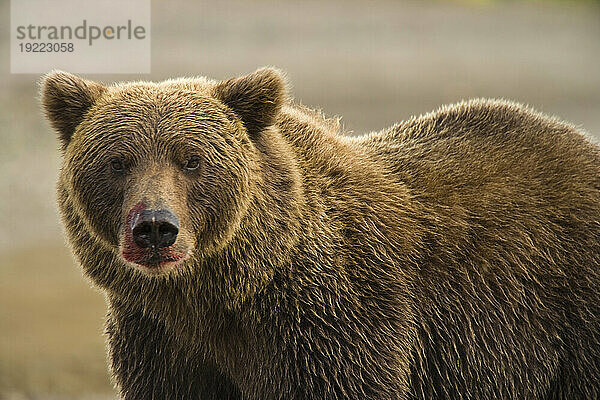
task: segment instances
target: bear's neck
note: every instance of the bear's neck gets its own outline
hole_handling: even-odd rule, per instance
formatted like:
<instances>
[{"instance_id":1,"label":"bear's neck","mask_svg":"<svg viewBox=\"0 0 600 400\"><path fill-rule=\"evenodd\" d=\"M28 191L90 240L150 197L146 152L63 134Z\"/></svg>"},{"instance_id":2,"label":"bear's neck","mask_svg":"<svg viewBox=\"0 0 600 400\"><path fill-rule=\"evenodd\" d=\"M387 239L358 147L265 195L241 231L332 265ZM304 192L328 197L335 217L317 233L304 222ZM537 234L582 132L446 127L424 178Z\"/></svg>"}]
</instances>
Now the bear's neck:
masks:
<instances>
[{"instance_id":1,"label":"bear's neck","mask_svg":"<svg viewBox=\"0 0 600 400\"><path fill-rule=\"evenodd\" d=\"M210 276L201 278L210 280L212 285L211 295L215 298L206 298L208 302L222 305L230 309L238 308L255 294L269 284L278 268L283 268L290 263L290 259L308 226L312 225L313 218L307 209L306 198L306 172L299 163L294 149L283 137L276 127L271 127L253 140L257 153L257 161L258 167L252 183L252 194L250 202L237 230L230 241L225 247L203 259L202 264ZM197 284L204 285L205 281Z\"/></svg>"},{"instance_id":2,"label":"bear's neck","mask_svg":"<svg viewBox=\"0 0 600 400\"><path fill-rule=\"evenodd\" d=\"M253 300L254 294L263 292L276 281L286 281L289 274L302 274L304 268L317 274L337 274L344 280L346 264L364 263L366 257L384 257L366 245L375 237L381 242L393 242L392 246L403 247L407 256L413 251L415 239L410 230L416 223L408 190L402 182L392 179L381 164L367 154L365 147L339 133L337 121L325 120L319 113L300 107L289 106L284 108L275 126L255 141L260 161L260 176L256 183L253 199L239 230L227 248L206 260L206 269L212 271L210 280L221 284L219 296L210 300L234 310ZM349 254L342 250L356 247L357 242L365 244L360 251ZM315 266L299 265L314 260ZM331 270L321 271L326 266Z\"/></svg>"}]
</instances>

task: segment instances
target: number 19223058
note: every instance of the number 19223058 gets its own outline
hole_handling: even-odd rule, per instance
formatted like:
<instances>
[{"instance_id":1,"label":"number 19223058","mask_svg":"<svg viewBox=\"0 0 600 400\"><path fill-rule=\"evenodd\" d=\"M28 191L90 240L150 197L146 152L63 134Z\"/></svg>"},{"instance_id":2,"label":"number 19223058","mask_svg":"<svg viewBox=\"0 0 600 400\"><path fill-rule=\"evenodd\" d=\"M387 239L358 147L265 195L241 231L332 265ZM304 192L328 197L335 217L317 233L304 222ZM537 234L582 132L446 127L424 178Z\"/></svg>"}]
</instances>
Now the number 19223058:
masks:
<instances>
[{"instance_id":1,"label":"number 19223058","mask_svg":"<svg viewBox=\"0 0 600 400\"><path fill-rule=\"evenodd\" d=\"M21 52L33 53L70 52L74 52L74 42L67 43L35 42L30 42L26 43L19 43L19 48Z\"/></svg>"}]
</instances>

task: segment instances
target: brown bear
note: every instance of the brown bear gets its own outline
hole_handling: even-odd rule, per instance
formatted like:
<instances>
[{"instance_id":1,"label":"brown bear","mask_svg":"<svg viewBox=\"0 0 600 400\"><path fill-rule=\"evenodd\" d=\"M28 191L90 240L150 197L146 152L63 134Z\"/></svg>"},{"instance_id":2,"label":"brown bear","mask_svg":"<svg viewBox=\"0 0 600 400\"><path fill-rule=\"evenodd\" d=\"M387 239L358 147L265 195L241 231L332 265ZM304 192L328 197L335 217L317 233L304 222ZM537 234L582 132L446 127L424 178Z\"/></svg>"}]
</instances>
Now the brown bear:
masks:
<instances>
[{"instance_id":1,"label":"brown bear","mask_svg":"<svg viewBox=\"0 0 600 400\"><path fill-rule=\"evenodd\" d=\"M507 101L476 100L453 105L361 137L344 136L337 122L290 100L281 72L268 68L223 82L201 78L103 85L62 72L52 72L42 82L42 101L45 112L62 143L63 163L58 184L59 206L71 246L86 275L106 294L109 358L115 384L123 399L597 399L600 395L600 150L575 127Z\"/></svg>"}]
</instances>

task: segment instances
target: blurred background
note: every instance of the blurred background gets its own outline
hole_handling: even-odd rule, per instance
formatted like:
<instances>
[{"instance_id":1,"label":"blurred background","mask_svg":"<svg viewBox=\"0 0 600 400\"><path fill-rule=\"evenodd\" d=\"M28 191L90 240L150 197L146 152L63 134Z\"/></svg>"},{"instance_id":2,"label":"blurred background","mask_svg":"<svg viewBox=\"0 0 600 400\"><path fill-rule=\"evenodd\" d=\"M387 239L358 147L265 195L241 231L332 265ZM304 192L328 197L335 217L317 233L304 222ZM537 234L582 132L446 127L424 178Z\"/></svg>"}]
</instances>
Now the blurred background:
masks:
<instances>
[{"instance_id":1,"label":"blurred background","mask_svg":"<svg viewBox=\"0 0 600 400\"><path fill-rule=\"evenodd\" d=\"M475 97L492 97L516 100L579 125L597 139L600 135L600 1L347 1L254 1L152 2L152 75L90 75L86 77L107 82L138 79L159 80L176 76L204 75L219 79L250 72L260 66L275 65L288 72L295 98L330 115L340 115L346 131L353 135L378 130L416 114L428 112L443 104ZM55 205L54 187L60 161L57 140L43 120L37 98L37 76L9 74L9 1L1 0L0 44L2 53L0 88L0 399L114 399L106 367L102 326L105 310L103 295L82 277L65 244Z\"/></svg>"}]
</instances>

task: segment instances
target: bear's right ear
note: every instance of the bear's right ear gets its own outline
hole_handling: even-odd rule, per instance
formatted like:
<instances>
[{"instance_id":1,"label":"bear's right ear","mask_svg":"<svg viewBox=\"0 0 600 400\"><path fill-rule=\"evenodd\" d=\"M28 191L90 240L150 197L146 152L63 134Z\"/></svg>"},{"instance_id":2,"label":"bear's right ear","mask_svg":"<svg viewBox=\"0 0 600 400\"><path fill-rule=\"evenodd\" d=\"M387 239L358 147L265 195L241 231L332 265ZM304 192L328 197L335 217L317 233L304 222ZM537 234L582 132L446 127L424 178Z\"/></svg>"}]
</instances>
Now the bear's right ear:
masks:
<instances>
[{"instance_id":1,"label":"bear's right ear","mask_svg":"<svg viewBox=\"0 0 600 400\"><path fill-rule=\"evenodd\" d=\"M41 101L45 114L51 125L58 133L60 138L63 150L67 147L75 130L82 120L86 112L105 91L106 87L101 84L94 82L85 80L74 75L60 71L53 71L44 77L41 84Z\"/></svg>"}]
</instances>

